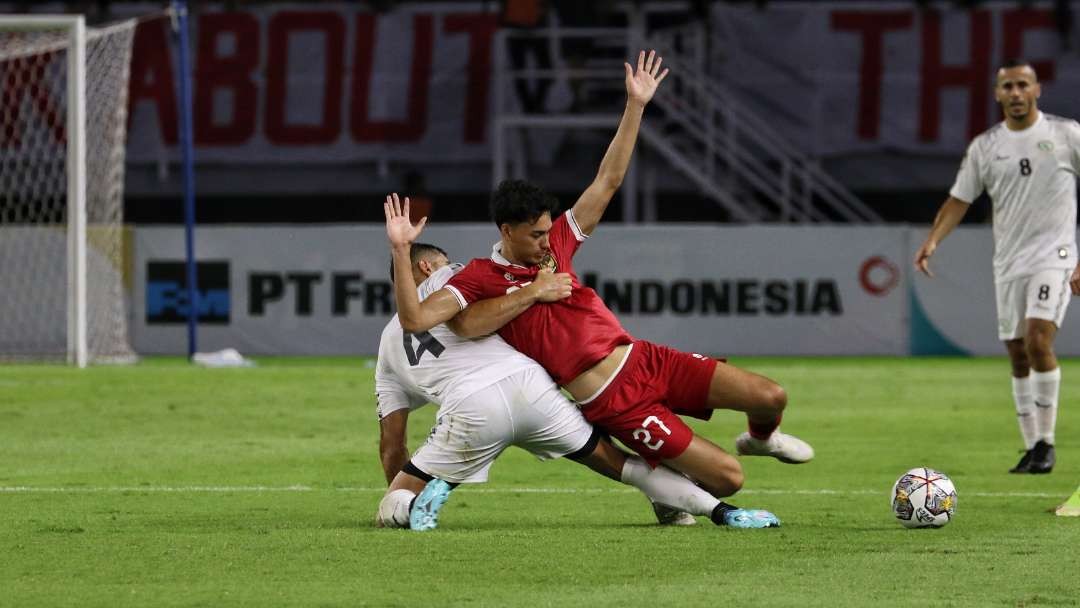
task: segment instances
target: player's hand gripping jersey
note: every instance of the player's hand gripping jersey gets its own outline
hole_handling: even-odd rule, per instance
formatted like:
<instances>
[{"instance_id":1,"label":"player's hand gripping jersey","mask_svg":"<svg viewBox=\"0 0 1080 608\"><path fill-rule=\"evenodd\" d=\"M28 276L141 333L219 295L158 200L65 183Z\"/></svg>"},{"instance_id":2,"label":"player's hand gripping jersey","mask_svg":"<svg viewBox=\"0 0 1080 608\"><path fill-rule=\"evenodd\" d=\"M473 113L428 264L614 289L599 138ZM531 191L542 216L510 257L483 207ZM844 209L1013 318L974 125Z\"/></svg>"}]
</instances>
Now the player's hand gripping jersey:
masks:
<instances>
[{"instance_id":1,"label":"player's hand gripping jersey","mask_svg":"<svg viewBox=\"0 0 1080 608\"><path fill-rule=\"evenodd\" d=\"M415 409L429 402L450 405L523 369L535 367L535 363L508 346L496 335L474 340L462 339L442 324L418 335L404 333L396 314L383 331L380 342L375 378L379 419L398 409ZM463 267L459 264L452 264L439 269L418 286L418 294L421 301L440 289Z\"/></svg>"},{"instance_id":2,"label":"player's hand gripping jersey","mask_svg":"<svg viewBox=\"0 0 1080 608\"><path fill-rule=\"evenodd\" d=\"M1076 229L1076 179L1080 171L1080 125L1075 121L1042 113L1033 125L1023 131L1011 131L1002 122L975 138L968 148L950 195L959 200L971 203L985 190L993 201L994 267L995 279L999 284L1042 270L1075 268L1077 264Z\"/></svg>"},{"instance_id":3,"label":"player's hand gripping jersey","mask_svg":"<svg viewBox=\"0 0 1080 608\"><path fill-rule=\"evenodd\" d=\"M462 310L474 301L501 296L526 286L534 280L541 268L571 274L572 290L570 297L554 302L533 305L501 329L499 333L510 345L542 365L559 385L572 380L607 356L617 346L631 343L632 339L594 290L582 285L573 269L572 259L580 244L587 238L578 227L570 210L553 222L549 237L550 254L539 265L528 268L510 263L502 254L498 243L489 259L474 259L445 286L455 295Z\"/></svg>"}]
</instances>

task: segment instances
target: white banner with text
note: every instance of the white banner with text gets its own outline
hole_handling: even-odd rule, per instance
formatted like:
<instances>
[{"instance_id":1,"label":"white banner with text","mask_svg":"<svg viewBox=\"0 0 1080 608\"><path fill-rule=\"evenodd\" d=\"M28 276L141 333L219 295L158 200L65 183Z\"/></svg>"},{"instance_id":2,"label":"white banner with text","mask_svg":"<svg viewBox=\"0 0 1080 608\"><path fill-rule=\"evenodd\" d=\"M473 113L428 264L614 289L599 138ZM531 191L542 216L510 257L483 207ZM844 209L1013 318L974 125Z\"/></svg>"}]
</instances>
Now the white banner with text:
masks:
<instances>
[{"instance_id":1,"label":"white banner with text","mask_svg":"<svg viewBox=\"0 0 1080 608\"><path fill-rule=\"evenodd\" d=\"M905 230L886 227L731 227L682 225L635 227L603 225L581 249L573 263L580 280L597 291L632 335L686 350L719 355L740 354L907 354L909 346ZM382 328L394 312L386 236L382 226L204 227L198 230L199 348L205 351L233 346L246 354L374 354ZM182 228L137 228L133 332L136 349L142 354L186 352L187 301ZM488 255L499 233L490 225L446 225L427 228L422 240L444 247L456 261Z\"/></svg>"}]
</instances>

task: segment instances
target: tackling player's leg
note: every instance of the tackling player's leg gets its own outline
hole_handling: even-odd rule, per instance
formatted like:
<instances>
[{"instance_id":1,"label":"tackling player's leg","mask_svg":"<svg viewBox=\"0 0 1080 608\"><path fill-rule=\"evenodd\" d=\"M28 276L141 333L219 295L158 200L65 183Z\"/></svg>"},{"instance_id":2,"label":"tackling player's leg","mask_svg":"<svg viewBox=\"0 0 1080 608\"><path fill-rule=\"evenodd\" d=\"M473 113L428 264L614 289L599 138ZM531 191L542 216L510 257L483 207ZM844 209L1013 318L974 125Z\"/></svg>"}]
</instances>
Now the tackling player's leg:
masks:
<instances>
[{"instance_id":1,"label":"tackling player's leg","mask_svg":"<svg viewBox=\"0 0 1080 608\"><path fill-rule=\"evenodd\" d=\"M585 414L596 425L603 428L640 455L626 459L622 479L644 490L654 502L680 508L690 513L709 516L715 524L737 527L770 527L780 524L772 513L743 510L718 500L736 493L742 486L744 476L738 460L713 443L694 434L682 419L663 404L632 399L639 402L628 407L610 409L611 402L602 397L586 407ZM624 386L613 390L618 396L627 397L621 390ZM675 470L666 470L661 463ZM630 382L630 389L637 385Z\"/></svg>"},{"instance_id":2,"label":"tackling player's leg","mask_svg":"<svg viewBox=\"0 0 1080 608\"><path fill-rule=\"evenodd\" d=\"M606 440L600 440L592 452L577 460L610 478L613 471L621 468L619 479L642 490L661 509L656 509L658 517L664 516L678 522L678 512L708 516L715 524L741 528L779 527L779 520L769 511L742 509L721 501L714 495L727 496L738 490L742 483L742 472L739 463L720 448L702 438L695 436L685 451L676 458L666 462L676 469L682 468L684 475L663 466L652 466L639 455L627 455ZM674 512L668 513L661 507L668 507ZM666 522L662 518L660 523L677 523L673 521ZM699 472L700 478L691 472ZM687 475L699 481L694 482Z\"/></svg>"},{"instance_id":3,"label":"tackling player's leg","mask_svg":"<svg viewBox=\"0 0 1080 608\"><path fill-rule=\"evenodd\" d=\"M745 478L741 465L737 459L719 446L705 438L694 434L685 449L676 456L663 460L664 464L694 479L714 497L722 498L734 495L742 488Z\"/></svg>"},{"instance_id":4,"label":"tackling player's leg","mask_svg":"<svg viewBox=\"0 0 1080 608\"><path fill-rule=\"evenodd\" d=\"M520 401L514 409L517 444L541 458L565 457L585 465L604 476L639 488L652 501L659 523L669 525L694 525L696 521L691 514L709 514L714 499L687 479L671 471L663 470L654 471L637 456L630 456L615 447L605 435L587 422L579 409L563 395L547 374L538 367L533 370L522 372L516 380L517 389L512 391ZM701 505L703 499L710 504Z\"/></svg>"},{"instance_id":5,"label":"tackling player's leg","mask_svg":"<svg viewBox=\"0 0 1080 608\"><path fill-rule=\"evenodd\" d=\"M380 503L376 519L376 527L403 528L410 528L414 530L429 530L437 527L438 514L456 484L450 483L427 474L420 470L410 461L395 477Z\"/></svg>"},{"instance_id":6,"label":"tackling player's leg","mask_svg":"<svg viewBox=\"0 0 1080 608\"><path fill-rule=\"evenodd\" d=\"M740 463L732 456L715 444L706 439L695 434L683 452L673 458L665 460L665 464L695 479L715 497L727 497L737 492L742 487L744 476ZM710 519L717 525L725 525L738 528L754 528L777 527L781 524L776 516L767 511L755 509L742 509L715 498L709 514Z\"/></svg>"},{"instance_id":7,"label":"tackling player's leg","mask_svg":"<svg viewBox=\"0 0 1080 608\"><path fill-rule=\"evenodd\" d=\"M676 472L663 468L652 469L640 456L625 454L597 431L595 445L590 442L582 451L566 456L607 477L635 487L642 491L650 501L658 521L662 525L689 526L698 523L693 515L709 515L717 501L689 479Z\"/></svg>"}]
</instances>

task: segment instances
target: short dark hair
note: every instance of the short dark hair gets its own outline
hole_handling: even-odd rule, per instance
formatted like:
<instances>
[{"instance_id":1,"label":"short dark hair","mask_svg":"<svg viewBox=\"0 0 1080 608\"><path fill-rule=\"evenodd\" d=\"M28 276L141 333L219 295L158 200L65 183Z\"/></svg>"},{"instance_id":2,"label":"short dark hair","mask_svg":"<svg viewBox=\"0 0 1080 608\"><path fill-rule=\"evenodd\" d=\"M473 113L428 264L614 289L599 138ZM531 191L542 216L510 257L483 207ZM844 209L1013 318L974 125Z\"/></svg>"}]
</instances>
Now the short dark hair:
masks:
<instances>
[{"instance_id":1,"label":"short dark hair","mask_svg":"<svg viewBox=\"0 0 1080 608\"><path fill-rule=\"evenodd\" d=\"M424 256L434 253L438 253L443 255L449 257L445 250L435 245L426 243L412 243L410 250L410 261L413 265ZM390 276L391 282L394 282L394 265L392 257L390 263Z\"/></svg>"},{"instance_id":2,"label":"short dark hair","mask_svg":"<svg viewBox=\"0 0 1080 608\"><path fill-rule=\"evenodd\" d=\"M998 70L1022 67L1029 67L1034 73L1035 71L1034 66L1030 62L1022 58L1017 57L1008 59L1002 63Z\"/></svg>"},{"instance_id":3,"label":"short dark hair","mask_svg":"<svg viewBox=\"0 0 1080 608\"><path fill-rule=\"evenodd\" d=\"M491 217L497 226L504 224L516 225L524 222L529 223L534 222L546 212L554 216L559 206L558 200L538 186L523 180L504 180L498 186L492 196L490 206Z\"/></svg>"}]
</instances>

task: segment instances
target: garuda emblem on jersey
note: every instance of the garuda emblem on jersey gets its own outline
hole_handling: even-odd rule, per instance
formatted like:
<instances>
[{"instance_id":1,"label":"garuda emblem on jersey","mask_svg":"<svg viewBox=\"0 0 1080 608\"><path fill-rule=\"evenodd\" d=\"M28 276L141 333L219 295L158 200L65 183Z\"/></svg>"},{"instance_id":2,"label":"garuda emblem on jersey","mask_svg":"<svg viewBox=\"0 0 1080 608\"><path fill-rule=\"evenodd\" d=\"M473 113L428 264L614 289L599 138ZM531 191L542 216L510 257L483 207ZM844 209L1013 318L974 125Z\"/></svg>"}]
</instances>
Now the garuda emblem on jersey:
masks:
<instances>
[{"instance_id":1,"label":"garuda emblem on jersey","mask_svg":"<svg viewBox=\"0 0 1080 608\"><path fill-rule=\"evenodd\" d=\"M548 253L543 257L538 266L540 270L548 270L552 272L557 271L557 263L555 259L552 254Z\"/></svg>"}]
</instances>

